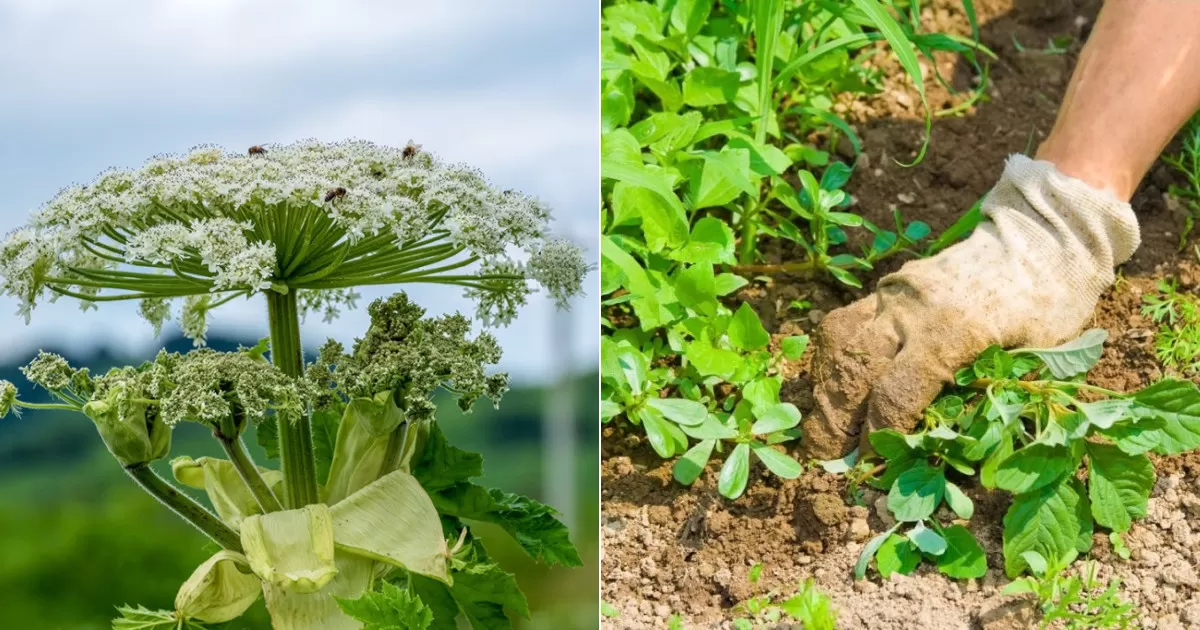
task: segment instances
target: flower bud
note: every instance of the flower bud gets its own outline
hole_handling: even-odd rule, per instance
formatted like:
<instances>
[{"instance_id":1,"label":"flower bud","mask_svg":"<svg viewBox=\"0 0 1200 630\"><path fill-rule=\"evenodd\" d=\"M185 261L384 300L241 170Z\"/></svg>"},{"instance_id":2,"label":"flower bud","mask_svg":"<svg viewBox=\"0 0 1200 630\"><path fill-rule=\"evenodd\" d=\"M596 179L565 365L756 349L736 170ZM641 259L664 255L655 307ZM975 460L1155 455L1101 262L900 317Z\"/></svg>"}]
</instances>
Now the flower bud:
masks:
<instances>
[{"instance_id":1,"label":"flower bud","mask_svg":"<svg viewBox=\"0 0 1200 630\"><path fill-rule=\"evenodd\" d=\"M10 410L14 410L14 405L16 401L17 393L17 389L14 384L6 380L0 380L0 418L6 417Z\"/></svg>"},{"instance_id":2,"label":"flower bud","mask_svg":"<svg viewBox=\"0 0 1200 630\"><path fill-rule=\"evenodd\" d=\"M83 412L93 420L104 443L117 460L126 467L151 461L165 457L170 449L171 430L163 423L155 410L148 409L146 405L127 402L121 403L117 400L121 391L118 387L104 400L94 400L84 405Z\"/></svg>"},{"instance_id":3,"label":"flower bud","mask_svg":"<svg viewBox=\"0 0 1200 630\"><path fill-rule=\"evenodd\" d=\"M246 557L241 554L227 550L222 550L200 565L178 591L175 601L177 616L182 619L192 619L214 624L227 622L240 616L257 600L262 588L260 579L251 572Z\"/></svg>"},{"instance_id":4,"label":"flower bud","mask_svg":"<svg viewBox=\"0 0 1200 630\"><path fill-rule=\"evenodd\" d=\"M297 510L289 510L247 517L241 525L241 541L251 568L262 580L289 591L300 593L312 593L324 587L338 572L334 562L333 526L329 508L323 504L313 504Z\"/></svg>"},{"instance_id":5,"label":"flower bud","mask_svg":"<svg viewBox=\"0 0 1200 630\"><path fill-rule=\"evenodd\" d=\"M235 530L240 530L241 525L247 516L261 513L261 507L231 462L227 460L208 457L192 458L185 455L171 460L172 473L178 482L189 487L205 490L211 503L222 520ZM271 487L282 482L282 472L259 467L260 472L265 482Z\"/></svg>"}]
</instances>

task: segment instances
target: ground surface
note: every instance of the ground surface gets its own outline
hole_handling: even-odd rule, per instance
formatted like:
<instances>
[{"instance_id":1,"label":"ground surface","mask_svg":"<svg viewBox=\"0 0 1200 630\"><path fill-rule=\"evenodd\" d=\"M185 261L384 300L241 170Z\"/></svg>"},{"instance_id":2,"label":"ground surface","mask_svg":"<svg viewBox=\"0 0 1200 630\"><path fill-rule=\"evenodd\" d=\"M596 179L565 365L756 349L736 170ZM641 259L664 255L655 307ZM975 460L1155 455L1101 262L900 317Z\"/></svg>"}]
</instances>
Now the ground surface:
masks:
<instances>
[{"instance_id":1,"label":"ground surface","mask_svg":"<svg viewBox=\"0 0 1200 630\"><path fill-rule=\"evenodd\" d=\"M729 608L764 589L793 589L798 581L813 576L839 609L839 629L1012 629L1034 627L1035 621L1029 602L1002 596L1001 518L1006 506L1004 493L974 492L977 511L969 526L984 544L992 568L984 579L956 583L923 566L914 576L852 581L852 567L866 540L890 526L878 493L867 493L865 507L848 504L842 479L814 469L792 482L754 472L746 495L732 503L716 494L717 463L689 489L672 481L670 463L660 460L634 433L608 426L602 441L602 598L621 612L606 628L663 628L672 613L681 613L689 627L729 627ZM859 202L854 210L879 223L888 225L893 206L941 231L994 184L1006 155L1034 146L1047 134L1080 46L1089 31L1098 1L976 0L982 40L1001 57L992 64L990 99L962 117L936 120L929 153L919 166L904 169L893 161L912 159L920 145L919 100L902 79L867 102L846 103L843 113L861 133L866 151L848 188ZM1200 628L1200 457L1157 460L1158 479L1147 517L1126 537L1133 554L1128 562L1113 555L1106 535L1098 535L1092 556L1101 562L1101 576L1120 575L1124 593L1142 609L1142 628ZM1157 278L1175 275L1188 290L1200 282L1200 269L1193 255L1176 253L1181 220L1168 210L1163 194L1173 177L1158 165L1134 198L1144 244L1123 270L1123 279L1101 302L1092 325L1109 330L1109 345L1089 380L1105 387L1125 390L1142 387L1163 375L1153 355L1151 324L1138 314L1142 293L1152 291ZM824 313L860 295L846 289L779 278L771 286L753 285L741 297L756 307L765 324L779 336L809 332ZM967 23L956 0L938 0L924 15L926 28L968 34ZM807 359L785 367L784 397L806 411L810 405ZM1050 38L1064 35L1075 39L1065 56L1018 51L1014 38L1027 49L1042 49ZM963 87L971 76L950 57L936 60L942 73ZM930 103L937 110L962 99L931 83ZM799 297L812 301L815 310L800 317L787 311L789 302ZM761 561L765 567L760 583L752 587L747 578L749 567Z\"/></svg>"}]
</instances>

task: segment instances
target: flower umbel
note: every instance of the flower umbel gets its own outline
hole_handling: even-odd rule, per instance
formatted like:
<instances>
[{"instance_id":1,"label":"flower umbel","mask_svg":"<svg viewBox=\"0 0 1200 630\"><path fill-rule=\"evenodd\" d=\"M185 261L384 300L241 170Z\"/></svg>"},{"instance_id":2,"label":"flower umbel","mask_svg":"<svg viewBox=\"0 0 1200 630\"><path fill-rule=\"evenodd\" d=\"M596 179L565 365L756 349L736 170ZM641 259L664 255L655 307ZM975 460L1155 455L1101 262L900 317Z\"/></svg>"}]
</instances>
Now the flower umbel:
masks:
<instances>
[{"instance_id":1,"label":"flower umbel","mask_svg":"<svg viewBox=\"0 0 1200 630\"><path fill-rule=\"evenodd\" d=\"M400 149L359 141L325 143L309 140L287 145L269 145L233 155L216 147L200 147L183 156L158 156L135 171L109 170L88 185L67 187L37 212L30 224L11 233L0 245L0 291L20 299L24 315L49 294L72 296L85 302L144 299L142 313L157 326L170 314L169 301L185 297L189 303L179 312L185 335L201 340L206 327L203 313L235 297L268 290L302 292L306 306L332 318L340 305L353 305L353 286L418 283L455 284L464 287L490 322L507 323L530 290L526 281L537 280L560 305L579 291L585 267L577 248L561 241L547 241L550 211L540 200L511 190L497 190L475 168L443 162L415 145ZM518 262L522 249L530 264Z\"/></svg>"}]
</instances>

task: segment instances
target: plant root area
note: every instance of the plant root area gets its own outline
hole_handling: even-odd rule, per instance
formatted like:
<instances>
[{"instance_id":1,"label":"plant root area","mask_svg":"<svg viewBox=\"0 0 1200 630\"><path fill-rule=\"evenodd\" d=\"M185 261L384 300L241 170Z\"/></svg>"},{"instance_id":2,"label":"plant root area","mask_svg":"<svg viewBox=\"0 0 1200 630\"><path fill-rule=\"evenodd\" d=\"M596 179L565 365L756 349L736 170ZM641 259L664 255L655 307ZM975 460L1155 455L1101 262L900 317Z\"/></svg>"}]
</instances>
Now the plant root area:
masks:
<instances>
[{"instance_id":1,"label":"plant root area","mask_svg":"<svg viewBox=\"0 0 1200 630\"><path fill-rule=\"evenodd\" d=\"M872 567L866 580L853 580L853 565L867 540L891 526L885 495L868 489L857 504L849 498L844 479L814 467L792 482L770 475L755 461L746 494L732 502L717 495L718 457L691 488L673 481L670 462L657 458L639 431L606 425L602 441L602 599L620 613L603 621L605 629L666 628L672 615L680 614L686 628L731 628L737 603L764 593L795 594L800 581L812 577L838 610L838 629L1010 630L1037 627L1040 612L1030 598L1005 596L1001 535L1007 493L970 489L977 510L968 525L987 551L989 571L981 580L951 581L925 562L913 575L881 579ZM963 114L935 120L928 155L914 168L898 166L916 156L922 137L920 98L891 55L877 55L874 62L889 76L884 91L867 99L837 105L863 138L864 150L848 188L858 202L852 210L881 225L889 225L894 207L908 220L926 220L938 234L970 207L998 179L1006 155L1035 147L1048 133L1077 56L1100 6L1097 0L977 0L981 40L1000 57L991 63L989 96ZM1141 627L1164 630L1200 627L1200 454L1154 460L1158 477L1146 514L1125 537L1132 557L1124 561L1114 553L1106 533L1098 530L1090 556L1100 562L1100 578L1120 577L1122 595L1138 606ZM1104 327L1110 335L1103 358L1088 376L1092 383L1123 391L1143 387L1165 375L1153 353L1153 324L1139 314L1141 302L1160 278L1177 277L1181 290L1194 290L1200 280L1193 239L1181 253L1178 240L1184 221L1163 196L1170 183L1183 184L1163 164L1156 164L1133 199L1144 243L1099 306L1090 327ZM781 276L751 283L736 297L754 306L776 342L786 336L810 332L825 313L866 293ZM937 0L923 10L924 29L969 35L970 29L958 0ZM808 356L784 366L784 398L807 412L811 407ZM970 88L971 71L951 55L934 60L952 87ZM935 111L951 108L967 97L928 81L930 105ZM1066 35L1073 40L1064 54L1046 54L1047 41ZM866 283L867 288L903 262L888 260ZM764 246L767 262L780 262L791 254ZM795 300L809 300L813 309L801 313L788 307ZM747 574L757 562L765 567L754 585ZM925 75L932 75L930 62L923 59Z\"/></svg>"}]
</instances>

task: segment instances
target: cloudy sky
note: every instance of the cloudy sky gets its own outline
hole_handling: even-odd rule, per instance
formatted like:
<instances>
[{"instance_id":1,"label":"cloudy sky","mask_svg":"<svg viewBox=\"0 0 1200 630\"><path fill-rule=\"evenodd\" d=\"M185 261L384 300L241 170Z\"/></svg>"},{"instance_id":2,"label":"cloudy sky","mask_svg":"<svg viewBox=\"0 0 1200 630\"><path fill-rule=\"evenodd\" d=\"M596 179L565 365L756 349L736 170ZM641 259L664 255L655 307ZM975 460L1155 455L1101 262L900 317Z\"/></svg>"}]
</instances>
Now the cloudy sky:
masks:
<instances>
[{"instance_id":1,"label":"cloudy sky","mask_svg":"<svg viewBox=\"0 0 1200 630\"><path fill-rule=\"evenodd\" d=\"M539 195L556 209L556 232L587 245L589 262L596 263L596 187L598 168L598 10L587 0L338 0L107 0L0 0L0 233L8 233L66 184L87 182L107 167L135 168L152 155L185 151L196 144L215 143L237 151L253 145L312 137L331 141L353 136L399 147L411 139L446 159L478 165L496 184ZM121 351L149 352L158 345L148 325L135 316L135 303L109 303L83 314L70 302L39 306L27 327L13 300L0 297L0 361L26 355L40 345L69 346L110 345ZM503 366L525 381L551 376L565 347L579 368L596 365L597 277L587 278L588 296L576 302L571 313L572 340L569 346L552 337L554 310L549 301L536 297L512 326L497 333L507 351ZM231 303L210 315L214 331L265 337L265 308L260 299ZM366 314L359 311L328 325L311 318L303 325L308 345L332 336L348 342L365 330ZM407 288L431 312L472 311L457 289L421 286ZM367 300L390 291L362 291Z\"/></svg>"}]
</instances>

